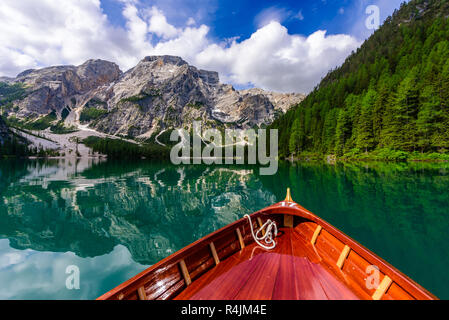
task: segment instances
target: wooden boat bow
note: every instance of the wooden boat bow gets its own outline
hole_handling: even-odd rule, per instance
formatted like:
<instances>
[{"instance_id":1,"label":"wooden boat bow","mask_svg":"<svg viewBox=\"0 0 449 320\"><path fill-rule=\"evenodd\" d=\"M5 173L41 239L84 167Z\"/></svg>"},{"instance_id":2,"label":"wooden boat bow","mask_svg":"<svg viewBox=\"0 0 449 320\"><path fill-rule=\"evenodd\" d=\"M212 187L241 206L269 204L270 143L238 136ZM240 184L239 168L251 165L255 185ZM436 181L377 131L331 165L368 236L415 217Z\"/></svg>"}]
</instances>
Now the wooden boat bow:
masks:
<instances>
[{"instance_id":1,"label":"wooden boat bow","mask_svg":"<svg viewBox=\"0 0 449 320\"><path fill-rule=\"evenodd\" d=\"M290 300L294 299L313 300L335 299L398 300L432 300L437 298L391 265L316 215L294 202L289 189L285 200L254 213L250 217L254 228L259 228L269 219L275 221L280 228L280 235L274 240L278 243L273 250L265 250L255 243L248 220L243 218L197 241L163 260L98 298L100 300L118 299L145 300L189 299L238 300Z\"/></svg>"}]
</instances>

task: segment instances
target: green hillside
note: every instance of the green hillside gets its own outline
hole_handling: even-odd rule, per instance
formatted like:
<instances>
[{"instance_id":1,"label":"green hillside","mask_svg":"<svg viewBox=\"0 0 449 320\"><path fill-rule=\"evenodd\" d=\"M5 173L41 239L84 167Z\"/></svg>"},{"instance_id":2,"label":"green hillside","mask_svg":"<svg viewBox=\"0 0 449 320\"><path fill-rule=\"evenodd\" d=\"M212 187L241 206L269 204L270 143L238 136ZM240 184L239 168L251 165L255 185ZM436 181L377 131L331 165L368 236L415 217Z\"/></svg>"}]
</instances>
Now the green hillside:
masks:
<instances>
[{"instance_id":1,"label":"green hillside","mask_svg":"<svg viewBox=\"0 0 449 320\"><path fill-rule=\"evenodd\" d=\"M334 154L339 157L356 158L369 154L382 159L416 157L423 153L433 153L433 157L449 158L449 137L449 1L435 0L412 0L408 4L404 4L355 52L349 57L341 67L330 72L306 99L273 124L270 128L279 128L280 146L280 155L284 157L312 153L321 155Z\"/></svg>"}]
</instances>

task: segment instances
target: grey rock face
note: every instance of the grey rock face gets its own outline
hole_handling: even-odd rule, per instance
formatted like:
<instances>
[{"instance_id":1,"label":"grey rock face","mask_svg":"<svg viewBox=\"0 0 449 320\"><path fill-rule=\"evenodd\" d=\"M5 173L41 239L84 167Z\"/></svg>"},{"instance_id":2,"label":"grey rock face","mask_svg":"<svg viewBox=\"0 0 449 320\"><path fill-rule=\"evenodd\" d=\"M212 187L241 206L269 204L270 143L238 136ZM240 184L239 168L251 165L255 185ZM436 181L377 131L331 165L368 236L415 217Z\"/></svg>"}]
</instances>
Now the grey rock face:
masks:
<instances>
[{"instance_id":1,"label":"grey rock face","mask_svg":"<svg viewBox=\"0 0 449 320\"><path fill-rule=\"evenodd\" d=\"M260 89L237 91L230 85L220 84L218 72L201 70L191 66L180 57L170 56L149 56L140 61L137 66L123 74L114 63L98 60L90 60L78 67L71 66L53 67L37 70L29 70L21 73L14 81L24 83L28 89L27 98L14 103L19 107L15 114L19 119L35 115L45 115L53 111L60 117L64 108L77 115L68 118L76 122L81 114L88 112L96 115L82 121L92 128L109 134L148 138L164 130L175 128L189 128L195 120L202 121L204 126L218 128L246 128L270 124L276 117L304 99L303 94L286 94L267 92Z\"/></svg>"},{"instance_id":2,"label":"grey rock face","mask_svg":"<svg viewBox=\"0 0 449 320\"><path fill-rule=\"evenodd\" d=\"M77 67L73 66L59 66L46 68L38 70L29 70L21 72L13 82L22 83L27 87L27 96L22 100L16 103L19 109L18 116L22 118L30 116L45 115L53 111L60 115L62 110L67 107L73 107L76 103L78 96L82 95L102 85L106 85L116 80L121 76L121 72L119 68L116 64L110 62L99 60L89 60L82 65Z\"/></svg>"},{"instance_id":3,"label":"grey rock face","mask_svg":"<svg viewBox=\"0 0 449 320\"><path fill-rule=\"evenodd\" d=\"M117 134L135 137L149 137L163 130L174 128L190 128L194 121L202 121L204 127L225 128L246 128L270 124L280 114L287 111L291 106L300 102L305 98L303 94L284 94L267 92L259 89L237 91L230 85L221 84L217 72L200 70L187 64L182 58L168 56L152 56L144 59L134 68L125 73L122 78L106 90L99 90L94 98L107 102L108 114L91 124L98 130L113 134Z\"/></svg>"}]
</instances>

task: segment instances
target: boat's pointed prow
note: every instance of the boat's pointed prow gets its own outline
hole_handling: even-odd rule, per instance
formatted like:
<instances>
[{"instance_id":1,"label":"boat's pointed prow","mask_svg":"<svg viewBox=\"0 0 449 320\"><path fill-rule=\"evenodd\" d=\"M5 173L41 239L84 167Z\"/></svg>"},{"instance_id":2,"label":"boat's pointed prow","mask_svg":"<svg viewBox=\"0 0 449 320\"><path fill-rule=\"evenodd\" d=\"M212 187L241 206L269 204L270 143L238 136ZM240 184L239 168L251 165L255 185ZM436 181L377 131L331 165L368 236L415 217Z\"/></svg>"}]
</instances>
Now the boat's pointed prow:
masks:
<instances>
[{"instance_id":1,"label":"boat's pointed prow","mask_svg":"<svg viewBox=\"0 0 449 320\"><path fill-rule=\"evenodd\" d=\"M287 202L294 202L291 196L291 193L290 188L287 188L287 193L286 197L284 201Z\"/></svg>"},{"instance_id":2,"label":"boat's pointed prow","mask_svg":"<svg viewBox=\"0 0 449 320\"><path fill-rule=\"evenodd\" d=\"M159 262L98 298L100 300L287 300L350 300L355 299L378 300L432 300L437 298L376 255L294 201L289 187L285 200L243 218L193 243ZM374 266L381 283L375 288L368 286L367 277L373 277L367 266Z\"/></svg>"}]
</instances>

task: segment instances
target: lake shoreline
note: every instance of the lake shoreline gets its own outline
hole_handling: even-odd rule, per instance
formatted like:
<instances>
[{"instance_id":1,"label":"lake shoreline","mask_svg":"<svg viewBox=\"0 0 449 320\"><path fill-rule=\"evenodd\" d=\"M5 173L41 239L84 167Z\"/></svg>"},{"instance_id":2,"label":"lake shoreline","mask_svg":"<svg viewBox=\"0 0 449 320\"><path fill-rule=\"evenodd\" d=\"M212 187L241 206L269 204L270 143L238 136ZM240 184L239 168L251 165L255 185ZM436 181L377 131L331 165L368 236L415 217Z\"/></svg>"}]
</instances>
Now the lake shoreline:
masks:
<instances>
[{"instance_id":1,"label":"lake shoreline","mask_svg":"<svg viewBox=\"0 0 449 320\"><path fill-rule=\"evenodd\" d=\"M419 158L412 155L409 157L387 159L389 158L382 158L372 155L359 155L359 157L350 157L348 158L331 156L327 155L316 155L297 157L289 157L282 159L291 163L302 162L325 162L329 164L342 163L357 163L374 162L397 163L449 163L449 154L440 154L440 156L436 156L432 153L428 154L419 155Z\"/></svg>"},{"instance_id":2,"label":"lake shoreline","mask_svg":"<svg viewBox=\"0 0 449 320\"><path fill-rule=\"evenodd\" d=\"M396 160L389 160L372 158L366 159L338 159L334 161L327 161L326 159L318 158L285 158L280 161L285 161L291 163L316 163L320 162L329 164L331 165L339 163L370 163L374 162L391 163L449 163L449 160L437 159L409 159L400 161ZM14 155L3 155L0 159L14 159L37 160L54 160L67 159L71 160L76 159L101 159L110 160L107 155L91 156L86 157L80 156L74 156L70 157L64 156L36 156L18 157ZM134 160L147 160L151 161L154 159L148 159L142 158Z\"/></svg>"}]
</instances>

